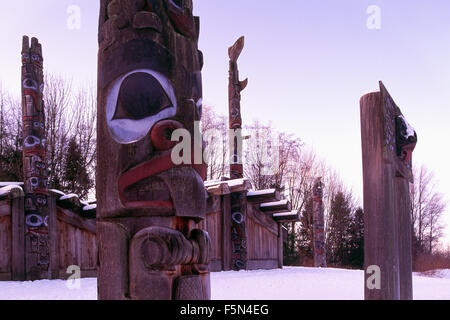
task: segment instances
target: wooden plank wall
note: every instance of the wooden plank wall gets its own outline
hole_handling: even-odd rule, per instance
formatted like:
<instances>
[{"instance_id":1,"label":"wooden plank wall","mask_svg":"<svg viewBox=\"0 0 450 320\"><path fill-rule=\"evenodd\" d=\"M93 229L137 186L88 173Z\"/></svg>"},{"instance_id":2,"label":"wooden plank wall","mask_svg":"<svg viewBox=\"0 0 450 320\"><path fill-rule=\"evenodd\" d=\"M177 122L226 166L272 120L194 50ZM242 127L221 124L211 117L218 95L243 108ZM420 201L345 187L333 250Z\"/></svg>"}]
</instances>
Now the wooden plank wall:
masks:
<instances>
[{"instance_id":1,"label":"wooden plank wall","mask_svg":"<svg viewBox=\"0 0 450 320\"><path fill-rule=\"evenodd\" d=\"M96 233L81 228L77 225L69 223L66 219L59 219L63 213L59 212L58 215L58 237L59 248L58 252L59 256L59 262L60 278L66 278L71 275L66 273L68 266L75 265L80 267L82 277L91 277L96 275L97 261L98 255L96 237Z\"/></svg>"},{"instance_id":2,"label":"wooden plank wall","mask_svg":"<svg viewBox=\"0 0 450 320\"><path fill-rule=\"evenodd\" d=\"M248 255L248 269L271 269L278 268L278 252L279 248L278 241L278 234L270 230L253 219L249 216L247 221L248 229L248 237L247 241Z\"/></svg>"},{"instance_id":3,"label":"wooden plank wall","mask_svg":"<svg viewBox=\"0 0 450 320\"><path fill-rule=\"evenodd\" d=\"M199 224L200 228L207 231L209 234L211 239L210 258L210 271L222 271L222 216L221 212L207 213L207 218Z\"/></svg>"},{"instance_id":4,"label":"wooden plank wall","mask_svg":"<svg viewBox=\"0 0 450 320\"><path fill-rule=\"evenodd\" d=\"M10 199L0 201L0 280L10 280L11 276L12 260L12 227L11 214Z\"/></svg>"}]
</instances>

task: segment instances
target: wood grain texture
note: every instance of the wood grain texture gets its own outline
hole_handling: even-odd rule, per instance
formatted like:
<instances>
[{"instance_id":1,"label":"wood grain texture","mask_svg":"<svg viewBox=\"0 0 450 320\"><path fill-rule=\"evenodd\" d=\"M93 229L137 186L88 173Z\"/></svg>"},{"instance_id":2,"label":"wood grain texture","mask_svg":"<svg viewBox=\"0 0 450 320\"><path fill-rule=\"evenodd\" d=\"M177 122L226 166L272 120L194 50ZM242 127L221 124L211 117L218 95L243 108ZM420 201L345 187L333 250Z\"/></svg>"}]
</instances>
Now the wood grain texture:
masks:
<instances>
[{"instance_id":1,"label":"wood grain texture","mask_svg":"<svg viewBox=\"0 0 450 320\"><path fill-rule=\"evenodd\" d=\"M363 96L360 101L361 117L361 128L364 194L364 212L365 244L364 253L365 271L371 266L379 266L381 273L381 288L369 288L366 282L369 275L365 275L365 300L387 300L408 299L412 298L411 245L411 240L408 177L401 176L404 170L399 171L399 158L395 155L392 125L385 122L392 122L392 115L386 112L389 108L384 105L386 100L380 92L375 92Z\"/></svg>"}]
</instances>

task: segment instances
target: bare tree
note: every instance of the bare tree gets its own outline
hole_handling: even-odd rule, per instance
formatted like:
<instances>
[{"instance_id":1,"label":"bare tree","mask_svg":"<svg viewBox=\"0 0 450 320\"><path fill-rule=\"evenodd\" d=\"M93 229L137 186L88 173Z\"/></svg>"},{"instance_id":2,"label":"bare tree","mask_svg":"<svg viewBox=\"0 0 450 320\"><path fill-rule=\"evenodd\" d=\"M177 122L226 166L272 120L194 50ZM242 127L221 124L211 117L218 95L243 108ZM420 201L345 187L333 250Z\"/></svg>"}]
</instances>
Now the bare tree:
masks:
<instances>
[{"instance_id":1,"label":"bare tree","mask_svg":"<svg viewBox=\"0 0 450 320\"><path fill-rule=\"evenodd\" d=\"M72 82L60 76L45 74L45 78L44 100L46 120L47 157L47 162L49 166L48 175L49 185L54 188L62 188L62 181L61 181L64 152L69 140L70 131L73 117L69 116L68 110L70 106L72 95Z\"/></svg>"},{"instance_id":2,"label":"bare tree","mask_svg":"<svg viewBox=\"0 0 450 320\"><path fill-rule=\"evenodd\" d=\"M226 117L215 112L213 107L204 105L201 122L201 132L205 141L206 145L205 153L208 165L207 178L208 180L219 179L227 175L228 169L228 164L229 153L228 146L227 121Z\"/></svg>"},{"instance_id":3,"label":"bare tree","mask_svg":"<svg viewBox=\"0 0 450 320\"><path fill-rule=\"evenodd\" d=\"M433 172L429 171L424 164L422 167L413 167L414 177L414 183L410 189L410 193L412 208L412 223L417 244L416 250L432 253L433 249L437 246L442 235L444 226L441 217L446 208L446 204L442 194L435 191L436 183Z\"/></svg>"}]
</instances>

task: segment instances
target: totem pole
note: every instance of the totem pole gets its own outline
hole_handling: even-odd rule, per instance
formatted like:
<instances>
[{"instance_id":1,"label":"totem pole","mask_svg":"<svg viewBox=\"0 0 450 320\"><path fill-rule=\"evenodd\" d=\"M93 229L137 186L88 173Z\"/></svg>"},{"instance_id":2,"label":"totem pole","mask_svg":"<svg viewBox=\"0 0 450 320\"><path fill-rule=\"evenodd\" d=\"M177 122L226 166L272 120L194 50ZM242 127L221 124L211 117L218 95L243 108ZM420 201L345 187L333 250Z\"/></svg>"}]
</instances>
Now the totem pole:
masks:
<instances>
[{"instance_id":1,"label":"totem pole","mask_svg":"<svg viewBox=\"0 0 450 320\"><path fill-rule=\"evenodd\" d=\"M241 96L240 92L244 90L248 83L248 78L241 82L239 79L239 74L237 61L244 47L244 37L240 37L233 46L229 48L228 52L230 60L229 65L229 118L230 140L231 159L230 166L230 175L231 179L238 179L243 177L242 152L242 129L241 106L240 107Z\"/></svg>"},{"instance_id":2,"label":"totem pole","mask_svg":"<svg viewBox=\"0 0 450 320\"><path fill-rule=\"evenodd\" d=\"M313 220L314 252L314 267L327 267L326 260L325 233L324 232L324 219L323 194L323 185L321 181L321 178L317 178L314 186L313 193Z\"/></svg>"},{"instance_id":3,"label":"totem pole","mask_svg":"<svg viewBox=\"0 0 450 320\"><path fill-rule=\"evenodd\" d=\"M23 162L25 205L25 272L27 280L48 279L50 275L48 212L48 197L47 174L45 158L46 156L45 119L43 97L43 68L42 47L36 38L31 38L31 45L28 37L24 35L22 50L22 104L23 126Z\"/></svg>"},{"instance_id":4,"label":"totem pole","mask_svg":"<svg viewBox=\"0 0 450 320\"><path fill-rule=\"evenodd\" d=\"M205 218L207 196L203 181L206 175L206 166L202 159L192 156L192 151L204 148L201 141L192 138L199 134L199 126L202 110L202 86L201 71L203 63L202 53L198 50L199 18L192 15L192 0L100 0L98 80L98 159L96 192L97 196L97 233L99 246L98 299L202 300L210 298L209 257L210 240L206 231L196 229L196 224ZM182 150L185 161L178 162L179 155L175 150L179 146L173 138L177 132L183 133L183 143L193 147Z\"/></svg>"},{"instance_id":5,"label":"totem pole","mask_svg":"<svg viewBox=\"0 0 450 320\"><path fill-rule=\"evenodd\" d=\"M230 164L230 175L231 179L236 179L243 178L242 149L242 127L241 108L240 104L241 96L240 92L245 89L248 83L248 78L240 82L237 61L244 47L244 37L240 37L228 51L230 60L229 65L229 119L231 159ZM232 228L231 232L232 248L232 265L234 270L247 269L247 244L246 215L247 201L245 192L233 192L230 196L232 219Z\"/></svg>"},{"instance_id":6,"label":"totem pole","mask_svg":"<svg viewBox=\"0 0 450 320\"><path fill-rule=\"evenodd\" d=\"M412 154L417 141L417 135L413 128L409 125L381 81L380 92L369 93L361 98L361 121L364 197L364 229L365 299L407 300L412 298L411 206L409 192L409 183L413 183L412 164Z\"/></svg>"}]
</instances>

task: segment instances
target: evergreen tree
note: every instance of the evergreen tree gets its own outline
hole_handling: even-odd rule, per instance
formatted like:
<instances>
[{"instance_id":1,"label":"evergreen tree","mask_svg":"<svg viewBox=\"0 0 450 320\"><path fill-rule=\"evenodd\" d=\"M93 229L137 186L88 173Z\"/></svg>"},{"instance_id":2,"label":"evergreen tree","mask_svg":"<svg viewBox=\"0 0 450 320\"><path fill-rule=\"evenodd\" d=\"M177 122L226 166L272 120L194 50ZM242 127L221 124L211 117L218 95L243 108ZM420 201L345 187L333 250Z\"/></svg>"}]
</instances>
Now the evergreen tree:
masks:
<instances>
[{"instance_id":1,"label":"evergreen tree","mask_svg":"<svg viewBox=\"0 0 450 320\"><path fill-rule=\"evenodd\" d=\"M329 216L329 229L326 243L327 251L327 258L329 265L342 266L350 266L350 237L352 221L351 215L352 211L351 203L349 197L342 192L337 192L331 201L331 206Z\"/></svg>"},{"instance_id":2,"label":"evergreen tree","mask_svg":"<svg viewBox=\"0 0 450 320\"><path fill-rule=\"evenodd\" d=\"M349 253L350 262L349 260L351 266L361 269L364 265L364 213L362 208L358 208L354 213L350 229L350 255Z\"/></svg>"},{"instance_id":3,"label":"evergreen tree","mask_svg":"<svg viewBox=\"0 0 450 320\"><path fill-rule=\"evenodd\" d=\"M84 160L81 155L81 150L74 136L69 141L69 144L64 157L63 174L63 183L65 192L70 192L75 193L81 196L81 197L85 197L93 184L90 178L85 165Z\"/></svg>"},{"instance_id":4,"label":"evergreen tree","mask_svg":"<svg viewBox=\"0 0 450 320\"><path fill-rule=\"evenodd\" d=\"M313 201L312 197L309 197L302 212L300 222L300 227L298 240L299 252L301 259L301 264L307 266L312 266L314 258L313 237Z\"/></svg>"}]
</instances>

